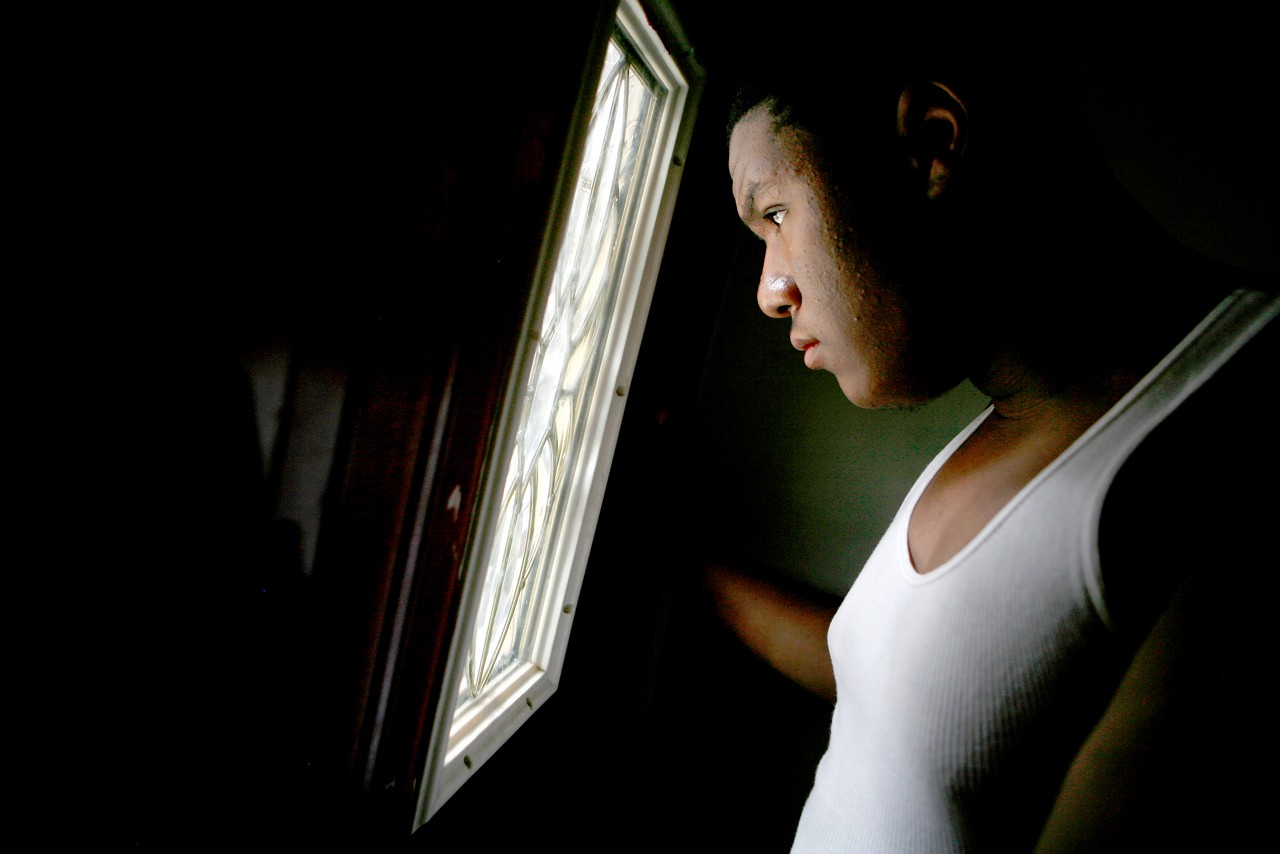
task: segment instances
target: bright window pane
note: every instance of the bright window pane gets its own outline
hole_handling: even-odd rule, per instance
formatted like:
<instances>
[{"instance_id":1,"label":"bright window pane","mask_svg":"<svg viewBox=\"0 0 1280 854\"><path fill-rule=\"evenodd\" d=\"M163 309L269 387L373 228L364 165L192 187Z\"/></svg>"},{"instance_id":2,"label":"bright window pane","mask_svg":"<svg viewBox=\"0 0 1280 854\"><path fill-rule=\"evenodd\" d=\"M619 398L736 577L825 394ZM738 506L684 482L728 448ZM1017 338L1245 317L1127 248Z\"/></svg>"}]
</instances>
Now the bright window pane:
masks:
<instances>
[{"instance_id":1,"label":"bright window pane","mask_svg":"<svg viewBox=\"0 0 1280 854\"><path fill-rule=\"evenodd\" d=\"M458 620L446 672L455 689L439 702L420 784L417 823L425 822L556 690L598 514L676 192L696 98L699 69L686 49L677 63L637 0L621 0L586 126L577 128L583 154L575 179L564 174L557 199L561 241L553 260L540 265L517 370L506 398L469 551Z\"/></svg>"},{"instance_id":2,"label":"bright window pane","mask_svg":"<svg viewBox=\"0 0 1280 854\"><path fill-rule=\"evenodd\" d=\"M514 450L507 464L497 522L490 537L489 557L461 683L457 713L462 713L509 669L528 660L544 610L560 524L569 504L566 494L584 457L583 438L599 388L601 363L621 280L621 268L657 124L656 117L666 92L637 62L625 43L617 36L609 44L588 133L585 154L563 244L556 265L526 379Z\"/></svg>"}]
</instances>

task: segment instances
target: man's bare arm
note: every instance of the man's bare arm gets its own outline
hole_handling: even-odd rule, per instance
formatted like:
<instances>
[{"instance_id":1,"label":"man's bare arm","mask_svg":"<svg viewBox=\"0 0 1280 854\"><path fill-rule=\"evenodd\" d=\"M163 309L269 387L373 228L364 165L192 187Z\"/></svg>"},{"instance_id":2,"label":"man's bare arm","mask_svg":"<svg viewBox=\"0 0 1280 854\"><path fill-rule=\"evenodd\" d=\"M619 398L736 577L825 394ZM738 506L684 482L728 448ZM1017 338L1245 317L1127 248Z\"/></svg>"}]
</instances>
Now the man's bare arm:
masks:
<instances>
[{"instance_id":1,"label":"man's bare arm","mask_svg":"<svg viewBox=\"0 0 1280 854\"><path fill-rule=\"evenodd\" d=\"M828 628L839 602L816 593L810 596L722 565L716 565L707 570L706 583L718 615L748 648L778 671L809 691L834 702L836 694L834 675L826 638Z\"/></svg>"},{"instance_id":2,"label":"man's bare arm","mask_svg":"<svg viewBox=\"0 0 1280 854\"><path fill-rule=\"evenodd\" d=\"M1268 623L1256 611L1266 611L1274 597L1259 596L1266 605L1225 606L1218 573L1207 571L1194 574L1183 583L1140 647L1109 706L1073 761L1036 851L1079 852L1144 849L1165 851L1174 843L1184 843L1196 850L1208 835L1221 850L1243 850L1230 840L1248 835L1267 813L1253 793L1261 791L1248 773L1275 745L1262 688L1271 653L1262 646L1240 643L1242 638L1269 634L1253 627ZM1244 628L1236 633L1235 620L1243 620Z\"/></svg>"}]
</instances>

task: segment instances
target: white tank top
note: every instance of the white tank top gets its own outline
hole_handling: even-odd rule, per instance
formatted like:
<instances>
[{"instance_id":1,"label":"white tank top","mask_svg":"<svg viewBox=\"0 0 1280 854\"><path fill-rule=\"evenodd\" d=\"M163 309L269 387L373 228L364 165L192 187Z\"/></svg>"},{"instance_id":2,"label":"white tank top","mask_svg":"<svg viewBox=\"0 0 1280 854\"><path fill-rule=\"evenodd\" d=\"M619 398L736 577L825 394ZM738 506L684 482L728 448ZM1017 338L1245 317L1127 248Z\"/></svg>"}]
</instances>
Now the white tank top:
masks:
<instances>
[{"instance_id":1,"label":"white tank top","mask_svg":"<svg viewBox=\"0 0 1280 854\"><path fill-rule=\"evenodd\" d=\"M829 747L820 764L795 837L794 852L912 852L1031 850L1073 756L1110 697L1125 663L1112 637L1098 560L1097 535L1103 500L1119 467L1140 442L1278 312L1280 300L1243 290L1224 300L1173 352L1013 498L959 553L924 576L912 568L906 532L915 503L936 472L991 411L984 412L946 447L921 475L835 616L827 636L838 686Z\"/></svg>"}]
</instances>

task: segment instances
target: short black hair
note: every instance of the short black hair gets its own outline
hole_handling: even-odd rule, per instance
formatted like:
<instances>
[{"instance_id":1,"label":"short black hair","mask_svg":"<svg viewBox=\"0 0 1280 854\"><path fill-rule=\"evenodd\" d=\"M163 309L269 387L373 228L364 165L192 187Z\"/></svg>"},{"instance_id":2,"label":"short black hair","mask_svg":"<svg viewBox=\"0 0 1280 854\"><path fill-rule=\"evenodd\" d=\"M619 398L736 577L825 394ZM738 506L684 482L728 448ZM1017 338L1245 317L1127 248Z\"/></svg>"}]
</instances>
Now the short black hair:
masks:
<instances>
[{"instance_id":1,"label":"short black hair","mask_svg":"<svg viewBox=\"0 0 1280 854\"><path fill-rule=\"evenodd\" d=\"M1075 95L1074 72L1051 19L1006 17L999 31L980 17L938 26L927 23L915 7L905 12L865 12L841 7L770 32L769 40L788 47L787 56L778 61L739 60L733 70L726 116L726 145L736 125L758 106L766 108L777 126L802 128L821 140L843 146L868 130L857 124L862 117L885 116L873 126L875 132L889 132L899 93L912 82L935 80L952 86L986 129L1001 128L999 138L1012 139L1005 129L1023 135L1034 132L1035 121L1054 122L1053 130L1061 132L1061 111L1056 119L1022 107L1052 102L1056 108L1076 109L1081 129L1086 126Z\"/></svg>"}]
</instances>

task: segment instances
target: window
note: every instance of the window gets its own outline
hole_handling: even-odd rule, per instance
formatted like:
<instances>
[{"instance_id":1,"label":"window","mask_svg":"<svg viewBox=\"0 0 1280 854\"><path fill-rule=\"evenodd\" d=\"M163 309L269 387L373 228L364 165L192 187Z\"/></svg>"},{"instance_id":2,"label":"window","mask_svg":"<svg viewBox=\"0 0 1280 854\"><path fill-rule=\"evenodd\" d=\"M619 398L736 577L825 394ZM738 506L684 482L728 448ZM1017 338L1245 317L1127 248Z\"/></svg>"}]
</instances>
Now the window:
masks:
<instances>
[{"instance_id":1,"label":"window","mask_svg":"<svg viewBox=\"0 0 1280 854\"><path fill-rule=\"evenodd\" d=\"M488 465L484 497L469 546L461 611L451 647L446 684L455 687L437 708L418 806L418 823L424 822L555 690L654 281L677 184L693 105L688 74L672 59L635 0L623 0L590 107L581 159L562 174L560 199L567 212L557 253L547 249L525 327L524 346L508 389L499 437Z\"/></svg>"}]
</instances>

